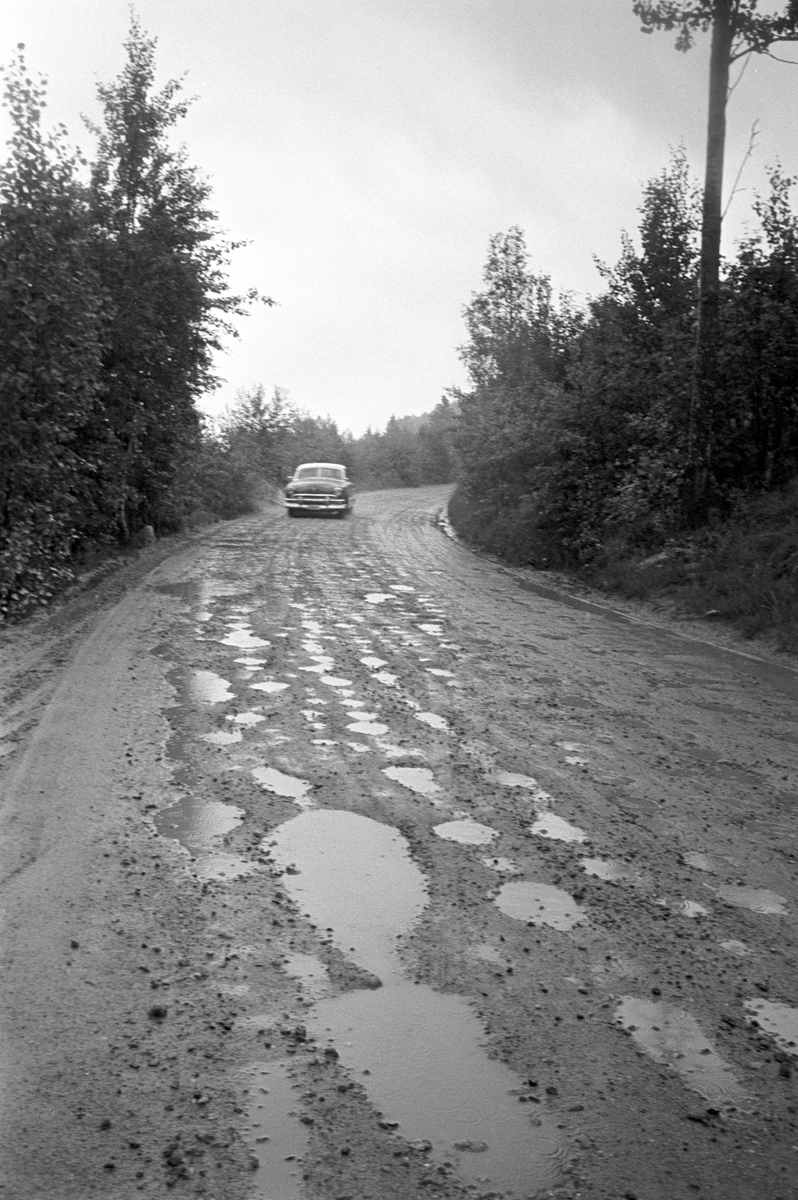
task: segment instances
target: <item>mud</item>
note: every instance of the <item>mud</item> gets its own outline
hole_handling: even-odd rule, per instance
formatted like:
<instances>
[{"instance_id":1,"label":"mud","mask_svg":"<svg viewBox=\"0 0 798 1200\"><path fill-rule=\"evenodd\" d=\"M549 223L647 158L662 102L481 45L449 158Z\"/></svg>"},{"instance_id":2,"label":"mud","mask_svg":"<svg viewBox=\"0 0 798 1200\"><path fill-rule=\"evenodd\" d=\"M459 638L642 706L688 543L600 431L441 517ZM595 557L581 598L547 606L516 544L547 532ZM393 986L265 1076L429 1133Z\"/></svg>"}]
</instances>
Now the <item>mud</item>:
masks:
<instances>
[{"instance_id":1,"label":"mud","mask_svg":"<svg viewBox=\"0 0 798 1200\"><path fill-rule=\"evenodd\" d=\"M216 1200L412 1200L418 1196L641 1200L793 1200L798 1152L796 1029L798 872L794 823L797 676L791 664L693 623L687 632L652 613L561 594L561 583L529 571L509 571L467 551L437 527L444 489L362 495L350 522L287 522L279 509L208 532L128 579L129 592L78 610L70 636L45 622L6 636L0 678L0 835L4 954L0 1193L22 1200L188 1196Z\"/></svg>"}]
</instances>

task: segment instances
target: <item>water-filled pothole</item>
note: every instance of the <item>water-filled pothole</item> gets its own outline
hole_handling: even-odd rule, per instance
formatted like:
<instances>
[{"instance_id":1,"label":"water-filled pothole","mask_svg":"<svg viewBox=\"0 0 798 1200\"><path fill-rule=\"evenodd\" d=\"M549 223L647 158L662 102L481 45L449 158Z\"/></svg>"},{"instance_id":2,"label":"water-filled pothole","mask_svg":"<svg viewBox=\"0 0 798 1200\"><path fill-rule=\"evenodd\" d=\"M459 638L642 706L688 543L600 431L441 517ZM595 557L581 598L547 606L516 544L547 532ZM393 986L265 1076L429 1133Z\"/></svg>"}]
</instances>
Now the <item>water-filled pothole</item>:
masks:
<instances>
[{"instance_id":1,"label":"water-filled pothole","mask_svg":"<svg viewBox=\"0 0 798 1200\"><path fill-rule=\"evenodd\" d=\"M472 819L464 819L446 822L433 827L433 832L441 838L471 845L483 845L488 844L500 835L496 831Z\"/></svg>"},{"instance_id":2,"label":"water-filled pothole","mask_svg":"<svg viewBox=\"0 0 798 1200\"><path fill-rule=\"evenodd\" d=\"M345 1067L363 1083L372 1102L388 1120L397 1121L405 1140L431 1139L433 1158L450 1161L463 1179L520 1197L554 1184L564 1162L565 1146L550 1114L518 1103L519 1079L505 1065L488 1058L481 1044L485 1035L468 1001L457 996L437 994L427 987L404 980L397 939L412 927L426 903L424 879L397 830L351 812L318 810L302 814L278 827L265 843L278 865L296 867L297 873L284 876L284 885L294 902L319 926L331 930L334 943L363 969L378 976L385 986L374 991L366 988L320 1002L308 1015L307 1026L319 1040L332 1041ZM481 1150L476 1155L457 1146Z\"/></svg>"},{"instance_id":3,"label":"water-filled pothole","mask_svg":"<svg viewBox=\"0 0 798 1200\"><path fill-rule=\"evenodd\" d=\"M268 791L279 796L292 799L301 807L312 808L312 801L308 798L313 786L305 780L270 767L258 767L252 769L251 773L256 780Z\"/></svg>"},{"instance_id":4,"label":"water-filled pothole","mask_svg":"<svg viewBox=\"0 0 798 1200\"><path fill-rule=\"evenodd\" d=\"M193 672L190 684L190 688L193 699L200 702L209 703L221 703L234 699L234 694L230 690L230 682L213 672L205 670L198 670Z\"/></svg>"},{"instance_id":5,"label":"water-filled pothole","mask_svg":"<svg viewBox=\"0 0 798 1200\"><path fill-rule=\"evenodd\" d=\"M588 840L588 835L582 829L571 824L553 813L543 813L530 828L531 833L550 839L568 842L583 842Z\"/></svg>"},{"instance_id":6,"label":"water-filled pothole","mask_svg":"<svg viewBox=\"0 0 798 1200\"><path fill-rule=\"evenodd\" d=\"M552 1116L538 1106L518 1103L519 1079L501 1062L488 1058L481 1044L485 1034L468 1001L455 995L439 994L424 986L404 983L377 991L359 990L319 1004L307 1023L319 1039L332 1039L345 1066L363 1082L374 1105L390 1120L398 1122L400 1135L407 1141L432 1140L432 1157L450 1161L463 1180L503 1196L526 1197L554 1184L564 1164L566 1149Z\"/></svg>"},{"instance_id":7,"label":"water-filled pothole","mask_svg":"<svg viewBox=\"0 0 798 1200\"><path fill-rule=\"evenodd\" d=\"M790 1006L785 1003L756 998L745 1001L745 1008L751 1015L749 1019L756 1022L762 1029L772 1036L777 1045L792 1055L798 1057L798 1009Z\"/></svg>"},{"instance_id":8,"label":"water-filled pothole","mask_svg":"<svg viewBox=\"0 0 798 1200\"><path fill-rule=\"evenodd\" d=\"M439 715L431 712L418 712L414 714L416 719L434 729L441 731L449 731L449 725L447 721Z\"/></svg>"},{"instance_id":9,"label":"water-filled pothole","mask_svg":"<svg viewBox=\"0 0 798 1200\"><path fill-rule=\"evenodd\" d=\"M735 885L724 885L718 888L718 896L727 903L735 906L747 908L756 913L768 915L786 915L786 898L768 890Z\"/></svg>"},{"instance_id":10,"label":"water-filled pothole","mask_svg":"<svg viewBox=\"0 0 798 1200\"><path fill-rule=\"evenodd\" d=\"M254 635L250 629L246 627L240 627L231 630L220 642L223 645L229 646L244 650L263 648L270 645L269 641Z\"/></svg>"},{"instance_id":11,"label":"water-filled pothole","mask_svg":"<svg viewBox=\"0 0 798 1200\"><path fill-rule=\"evenodd\" d=\"M332 927L334 944L366 970L383 979L402 976L395 940L397 936L411 927L426 903L424 878L410 856L405 839L393 828L349 811L318 809L301 814L276 828L265 842L274 861L282 867L295 866L299 873L284 876L283 885L300 909L324 928Z\"/></svg>"},{"instance_id":12,"label":"water-filled pothole","mask_svg":"<svg viewBox=\"0 0 798 1200\"><path fill-rule=\"evenodd\" d=\"M161 836L175 839L189 851L208 849L217 840L240 825L244 816L243 809L217 801L204 801L186 793L174 804L157 812L154 817L155 828Z\"/></svg>"},{"instance_id":13,"label":"water-filled pothole","mask_svg":"<svg viewBox=\"0 0 798 1200\"><path fill-rule=\"evenodd\" d=\"M524 881L504 883L494 901L503 913L515 919L526 921L534 925L545 925L560 930L569 930L587 918L571 895L553 885Z\"/></svg>"},{"instance_id":14,"label":"water-filled pothole","mask_svg":"<svg viewBox=\"0 0 798 1200\"><path fill-rule=\"evenodd\" d=\"M441 791L441 787L435 782L432 771L428 768L414 767L389 767L382 769L382 773L396 782L418 794L430 796Z\"/></svg>"},{"instance_id":15,"label":"water-filled pothole","mask_svg":"<svg viewBox=\"0 0 798 1200\"><path fill-rule=\"evenodd\" d=\"M358 721L347 725L347 729L358 734L365 735L382 736L388 732L388 726L378 722Z\"/></svg>"},{"instance_id":16,"label":"water-filled pothole","mask_svg":"<svg viewBox=\"0 0 798 1200\"><path fill-rule=\"evenodd\" d=\"M641 882L641 876L632 868L616 860L607 860L599 858L581 858L580 863L586 873L608 882L622 882L637 883Z\"/></svg>"},{"instance_id":17,"label":"water-filled pothole","mask_svg":"<svg viewBox=\"0 0 798 1200\"><path fill-rule=\"evenodd\" d=\"M685 1084L697 1092L713 1105L720 1107L737 1107L744 1101L745 1094L732 1069L717 1053L711 1043L704 1035L694 1017L687 1011L671 1004L628 996L621 998L616 1019L632 1036L634 1041L656 1061L672 1067L682 1078Z\"/></svg>"}]
</instances>

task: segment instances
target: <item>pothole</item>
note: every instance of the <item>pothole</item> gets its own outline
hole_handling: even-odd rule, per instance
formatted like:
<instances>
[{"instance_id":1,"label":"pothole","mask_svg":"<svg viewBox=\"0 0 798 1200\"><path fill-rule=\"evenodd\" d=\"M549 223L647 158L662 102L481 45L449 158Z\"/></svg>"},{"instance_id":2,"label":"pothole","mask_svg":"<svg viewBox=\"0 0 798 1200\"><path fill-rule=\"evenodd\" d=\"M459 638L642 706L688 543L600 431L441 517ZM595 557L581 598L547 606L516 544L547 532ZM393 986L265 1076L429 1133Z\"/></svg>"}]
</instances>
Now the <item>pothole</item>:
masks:
<instances>
[{"instance_id":1,"label":"pothole","mask_svg":"<svg viewBox=\"0 0 798 1200\"><path fill-rule=\"evenodd\" d=\"M752 1023L757 1024L771 1036L778 1046L792 1055L798 1057L798 1009L790 1006L785 1003L756 998L745 1001L744 1006L750 1015L749 1019Z\"/></svg>"},{"instance_id":2,"label":"pothole","mask_svg":"<svg viewBox=\"0 0 798 1200\"><path fill-rule=\"evenodd\" d=\"M427 796L439 793L442 789L435 781L431 769L419 767L407 767L393 766L382 769L382 773L389 778L415 793Z\"/></svg>"},{"instance_id":3,"label":"pothole","mask_svg":"<svg viewBox=\"0 0 798 1200\"><path fill-rule=\"evenodd\" d=\"M583 842L588 840L588 835L580 828L571 824L553 813L545 813L538 818L530 828L531 833L550 839L568 842Z\"/></svg>"},{"instance_id":4,"label":"pothole","mask_svg":"<svg viewBox=\"0 0 798 1200\"><path fill-rule=\"evenodd\" d=\"M430 712L418 712L414 714L416 720L425 724L434 729L441 731L448 732L450 727L447 721L442 717L437 714Z\"/></svg>"},{"instance_id":5,"label":"pothole","mask_svg":"<svg viewBox=\"0 0 798 1200\"><path fill-rule=\"evenodd\" d=\"M718 896L727 903L739 907L743 907L760 914L771 915L786 915L787 899L769 890L735 885L723 885L718 888Z\"/></svg>"},{"instance_id":6,"label":"pothole","mask_svg":"<svg viewBox=\"0 0 798 1200\"><path fill-rule=\"evenodd\" d=\"M569 930L586 919L573 897L561 889L551 885L526 881L504 883L494 901L503 913L515 919L526 921L534 925L545 925L558 930Z\"/></svg>"},{"instance_id":7,"label":"pothole","mask_svg":"<svg viewBox=\"0 0 798 1200\"><path fill-rule=\"evenodd\" d=\"M222 703L234 699L234 694L230 689L230 682L213 672L206 670L195 670L190 681L190 691L194 700L206 703Z\"/></svg>"},{"instance_id":8,"label":"pothole","mask_svg":"<svg viewBox=\"0 0 798 1200\"><path fill-rule=\"evenodd\" d=\"M443 823L433 827L433 832L438 836L444 839L471 845L487 845L499 836L498 832L483 824L471 819L462 819Z\"/></svg>"},{"instance_id":9,"label":"pothole","mask_svg":"<svg viewBox=\"0 0 798 1200\"><path fill-rule=\"evenodd\" d=\"M385 1119L397 1123L403 1139L432 1141L432 1158L451 1163L463 1180L520 1197L554 1184L565 1162L566 1146L549 1112L518 1103L520 1080L506 1066L485 1054L483 1029L466 998L438 993L405 979L398 947L401 936L412 928L427 901L424 877L410 856L406 840L394 829L352 812L315 809L283 824L264 842L277 864L297 870L284 876L284 886L296 905L318 926L330 930L335 945L362 968L382 979L383 988L362 988L320 1003L308 1013L307 1026L320 1043L330 1042L351 1075L358 1078Z\"/></svg>"},{"instance_id":10,"label":"pothole","mask_svg":"<svg viewBox=\"0 0 798 1200\"><path fill-rule=\"evenodd\" d=\"M311 783L298 777L284 773L275 768L267 767L258 767L252 769L251 773L258 783L268 791L274 794L294 800L298 806L308 808L313 807L313 802L308 798L312 788Z\"/></svg>"},{"instance_id":11,"label":"pothole","mask_svg":"<svg viewBox=\"0 0 798 1200\"><path fill-rule=\"evenodd\" d=\"M711 1043L702 1032L695 1018L687 1011L671 1004L628 996L621 998L616 1019L639 1046L656 1061L667 1065L680 1075L686 1085L697 1092L713 1105L720 1107L736 1107L743 1102L745 1095L731 1068L717 1053Z\"/></svg>"}]
</instances>

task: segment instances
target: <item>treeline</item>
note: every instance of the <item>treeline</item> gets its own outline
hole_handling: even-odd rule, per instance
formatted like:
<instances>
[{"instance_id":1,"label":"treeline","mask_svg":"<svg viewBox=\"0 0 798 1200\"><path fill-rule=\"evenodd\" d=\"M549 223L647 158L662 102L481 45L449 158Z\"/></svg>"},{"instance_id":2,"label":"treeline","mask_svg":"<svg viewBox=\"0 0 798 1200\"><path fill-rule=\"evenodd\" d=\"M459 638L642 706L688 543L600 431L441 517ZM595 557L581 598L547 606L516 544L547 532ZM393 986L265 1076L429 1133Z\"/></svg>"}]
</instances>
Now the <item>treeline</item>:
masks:
<instances>
[{"instance_id":1,"label":"treeline","mask_svg":"<svg viewBox=\"0 0 798 1200\"><path fill-rule=\"evenodd\" d=\"M232 246L218 235L209 205L210 187L168 138L186 108L176 81L154 90L154 44L133 20L125 46L126 62L119 79L98 89L103 121L92 128L97 152L90 164L68 148L63 128L49 135L44 131L45 87L29 78L22 46L6 75L4 102L14 126L8 158L0 170L0 618L14 617L47 600L69 577L82 546L131 541L144 525L163 531L177 527L196 499L196 464L204 434L195 401L213 385L212 356L232 314L243 311L249 299L229 292L224 272Z\"/></svg>"},{"instance_id":2,"label":"treeline","mask_svg":"<svg viewBox=\"0 0 798 1200\"><path fill-rule=\"evenodd\" d=\"M461 411L456 440L462 483L456 518L466 535L517 562L581 565L607 556L651 554L687 532L722 521L763 494L787 489L798 476L798 221L789 203L793 180L773 169L768 194L753 205L759 228L742 241L723 278L714 383L696 413L693 374L701 212L699 190L690 180L684 156L678 151L667 167L646 185L640 210L639 248L625 235L620 260L614 267L599 266L606 290L583 310L554 295L550 279L530 270L523 233L516 227L491 239L482 289L465 309L467 340L461 351L471 386L455 394ZM704 473L699 508L689 474L690 438L699 439Z\"/></svg>"}]
</instances>

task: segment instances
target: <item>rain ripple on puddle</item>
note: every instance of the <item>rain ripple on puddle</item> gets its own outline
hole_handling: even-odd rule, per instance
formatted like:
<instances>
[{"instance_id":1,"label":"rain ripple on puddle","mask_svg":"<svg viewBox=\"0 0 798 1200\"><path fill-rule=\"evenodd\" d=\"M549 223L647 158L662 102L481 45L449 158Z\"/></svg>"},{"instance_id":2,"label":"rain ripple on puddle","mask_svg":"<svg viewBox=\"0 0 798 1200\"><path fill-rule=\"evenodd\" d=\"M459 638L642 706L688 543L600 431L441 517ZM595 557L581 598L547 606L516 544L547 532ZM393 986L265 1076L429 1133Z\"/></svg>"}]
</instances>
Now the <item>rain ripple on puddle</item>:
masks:
<instances>
[{"instance_id":1,"label":"rain ripple on puddle","mask_svg":"<svg viewBox=\"0 0 798 1200\"><path fill-rule=\"evenodd\" d=\"M462 819L443 823L434 827L433 832L441 838L470 845L487 845L500 835L496 831L472 819Z\"/></svg>"},{"instance_id":2,"label":"rain ripple on puddle","mask_svg":"<svg viewBox=\"0 0 798 1200\"><path fill-rule=\"evenodd\" d=\"M580 864L586 873L608 882L622 882L637 883L641 882L641 876L632 868L615 860L607 860L599 858L582 858Z\"/></svg>"},{"instance_id":3,"label":"rain ripple on puddle","mask_svg":"<svg viewBox=\"0 0 798 1200\"><path fill-rule=\"evenodd\" d=\"M727 903L739 907L743 907L760 914L769 915L786 915L786 898L768 890L735 885L725 885L718 888L718 896Z\"/></svg>"},{"instance_id":4,"label":"rain ripple on puddle","mask_svg":"<svg viewBox=\"0 0 798 1200\"><path fill-rule=\"evenodd\" d=\"M682 1078L686 1085L697 1092L713 1105L736 1107L745 1099L745 1095L730 1066L719 1056L690 1013L674 1005L629 996L621 998L616 1019L631 1034L634 1041L656 1061L672 1067Z\"/></svg>"},{"instance_id":5,"label":"rain ripple on puddle","mask_svg":"<svg viewBox=\"0 0 798 1200\"><path fill-rule=\"evenodd\" d=\"M503 884L494 901L502 912L514 919L525 921L534 925L545 925L558 930L569 930L586 919L583 911L569 894L555 886L533 882L521 881Z\"/></svg>"}]
</instances>

